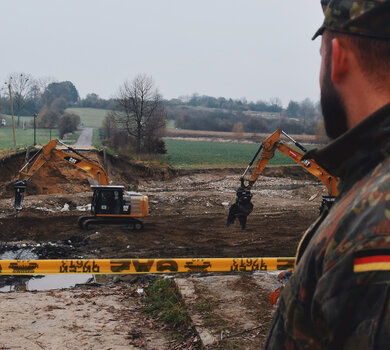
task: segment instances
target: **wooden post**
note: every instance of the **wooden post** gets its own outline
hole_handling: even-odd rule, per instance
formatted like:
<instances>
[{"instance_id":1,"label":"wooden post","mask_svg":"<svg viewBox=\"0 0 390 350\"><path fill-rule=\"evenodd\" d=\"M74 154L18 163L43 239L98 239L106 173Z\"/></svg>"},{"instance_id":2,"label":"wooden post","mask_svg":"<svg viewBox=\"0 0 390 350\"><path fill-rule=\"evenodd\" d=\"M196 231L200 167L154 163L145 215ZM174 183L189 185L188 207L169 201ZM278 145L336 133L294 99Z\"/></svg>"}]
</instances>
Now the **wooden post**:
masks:
<instances>
[{"instance_id":1,"label":"wooden post","mask_svg":"<svg viewBox=\"0 0 390 350\"><path fill-rule=\"evenodd\" d=\"M28 159L29 161L30 146L27 146L26 153L25 161L27 164Z\"/></svg>"}]
</instances>

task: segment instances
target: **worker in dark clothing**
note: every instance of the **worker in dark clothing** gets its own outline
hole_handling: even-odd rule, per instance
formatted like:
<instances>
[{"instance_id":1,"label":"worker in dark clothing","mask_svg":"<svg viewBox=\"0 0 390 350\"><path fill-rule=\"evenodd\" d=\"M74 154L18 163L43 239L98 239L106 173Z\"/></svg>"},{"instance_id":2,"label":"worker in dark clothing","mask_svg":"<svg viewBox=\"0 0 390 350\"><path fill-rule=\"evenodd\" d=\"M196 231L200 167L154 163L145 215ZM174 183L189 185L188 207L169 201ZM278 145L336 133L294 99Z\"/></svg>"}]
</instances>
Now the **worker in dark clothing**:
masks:
<instances>
[{"instance_id":1,"label":"worker in dark clothing","mask_svg":"<svg viewBox=\"0 0 390 350\"><path fill-rule=\"evenodd\" d=\"M324 211L306 232L297 251L296 268L282 292L266 344L266 349L353 349L390 349L390 21L390 0L365 1L361 0L322 0L321 5L326 9L324 23L312 39L322 34L320 83L321 87L321 103L326 131L332 142L324 148L308 152L304 157L314 160L333 175L340 178L339 187L340 194L332 208Z\"/></svg>"}]
</instances>

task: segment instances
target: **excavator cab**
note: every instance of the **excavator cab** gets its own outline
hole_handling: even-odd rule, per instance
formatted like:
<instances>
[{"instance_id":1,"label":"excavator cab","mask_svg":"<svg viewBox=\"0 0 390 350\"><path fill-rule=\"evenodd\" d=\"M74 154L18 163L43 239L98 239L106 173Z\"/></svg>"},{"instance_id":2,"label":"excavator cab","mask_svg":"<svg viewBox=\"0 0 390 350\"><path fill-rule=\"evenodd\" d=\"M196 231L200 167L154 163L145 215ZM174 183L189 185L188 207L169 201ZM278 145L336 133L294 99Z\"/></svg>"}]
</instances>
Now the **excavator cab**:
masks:
<instances>
[{"instance_id":1,"label":"excavator cab","mask_svg":"<svg viewBox=\"0 0 390 350\"><path fill-rule=\"evenodd\" d=\"M104 214L124 215L129 214L129 205L124 206L123 199L124 186L92 186L93 192L94 190L91 206L91 211L93 215Z\"/></svg>"},{"instance_id":2,"label":"excavator cab","mask_svg":"<svg viewBox=\"0 0 390 350\"><path fill-rule=\"evenodd\" d=\"M79 218L78 223L79 227L88 230L100 225L112 225L125 226L133 230L141 230L143 227L143 223L137 219L148 215L148 197L139 193L126 191L125 190L124 186L98 185L91 186L93 193L91 208L91 212L92 216L83 216Z\"/></svg>"}]
</instances>

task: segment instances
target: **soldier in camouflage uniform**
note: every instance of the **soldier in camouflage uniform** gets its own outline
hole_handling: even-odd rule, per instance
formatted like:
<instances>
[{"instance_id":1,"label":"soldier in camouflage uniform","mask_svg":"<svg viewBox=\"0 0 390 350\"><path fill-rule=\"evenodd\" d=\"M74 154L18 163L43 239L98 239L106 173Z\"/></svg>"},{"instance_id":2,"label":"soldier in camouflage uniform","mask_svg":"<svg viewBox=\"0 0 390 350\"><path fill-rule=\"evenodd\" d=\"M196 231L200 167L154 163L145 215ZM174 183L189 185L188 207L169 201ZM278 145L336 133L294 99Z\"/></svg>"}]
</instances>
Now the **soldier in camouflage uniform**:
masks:
<instances>
[{"instance_id":1,"label":"soldier in camouflage uniform","mask_svg":"<svg viewBox=\"0 0 390 350\"><path fill-rule=\"evenodd\" d=\"M333 207L323 213L305 234L298 248L296 269L282 292L266 344L266 349L353 349L390 349L390 90L390 0L365 1L361 0L322 0L321 4L326 8L324 23L315 36L322 35L321 101L327 133L334 140L323 149L310 151L305 157L314 159L333 175L340 178L339 195ZM373 57L366 67L360 63L356 49L356 41L362 47L371 48L363 53Z\"/></svg>"}]
</instances>

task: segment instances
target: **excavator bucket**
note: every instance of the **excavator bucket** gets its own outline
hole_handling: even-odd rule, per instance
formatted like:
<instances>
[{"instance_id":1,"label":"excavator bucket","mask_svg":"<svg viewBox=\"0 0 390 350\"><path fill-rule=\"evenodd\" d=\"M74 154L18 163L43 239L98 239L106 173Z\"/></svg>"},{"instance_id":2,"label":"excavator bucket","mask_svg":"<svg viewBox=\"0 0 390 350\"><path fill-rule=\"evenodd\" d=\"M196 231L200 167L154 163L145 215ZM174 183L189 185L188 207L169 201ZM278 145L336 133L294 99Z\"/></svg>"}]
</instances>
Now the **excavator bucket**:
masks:
<instances>
[{"instance_id":1,"label":"excavator bucket","mask_svg":"<svg viewBox=\"0 0 390 350\"><path fill-rule=\"evenodd\" d=\"M18 211L22 210L22 206L21 204L23 200L24 196L24 193L27 186L27 182L24 180L18 180L14 182L13 185L15 192L15 198L14 207L16 211Z\"/></svg>"},{"instance_id":2,"label":"excavator bucket","mask_svg":"<svg viewBox=\"0 0 390 350\"><path fill-rule=\"evenodd\" d=\"M229 210L229 214L227 220L227 227L234 223L236 219L238 219L242 229L245 229L246 225L247 217L253 210L253 205L251 202L252 195L250 191L250 186L245 186L242 180L241 185L237 191L236 202L231 206Z\"/></svg>"}]
</instances>

